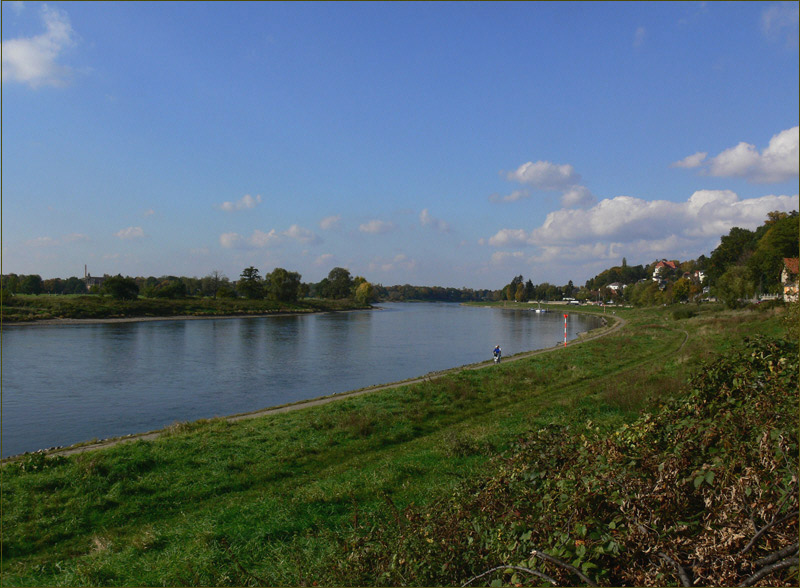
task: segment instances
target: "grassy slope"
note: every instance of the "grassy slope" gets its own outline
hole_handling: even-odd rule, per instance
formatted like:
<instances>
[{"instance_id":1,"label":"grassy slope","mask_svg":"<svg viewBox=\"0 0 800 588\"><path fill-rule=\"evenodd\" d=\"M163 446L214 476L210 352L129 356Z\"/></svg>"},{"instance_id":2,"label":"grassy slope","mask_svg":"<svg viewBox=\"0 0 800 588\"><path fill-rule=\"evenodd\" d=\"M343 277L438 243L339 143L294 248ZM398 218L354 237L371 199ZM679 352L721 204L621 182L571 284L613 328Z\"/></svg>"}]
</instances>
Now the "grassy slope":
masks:
<instances>
[{"instance_id":1,"label":"grassy slope","mask_svg":"<svg viewBox=\"0 0 800 588\"><path fill-rule=\"evenodd\" d=\"M507 449L517 435L546 424L590 421L607 431L633 419L637 411L654 399L673 394L700 360L748 334L780 331L779 320L764 313L711 313L676 322L666 311L616 311L630 321L626 329L603 339L484 370L461 372L434 381L388 390L323 406L232 424L216 420L176 426L171 434L153 442L140 442L66 458L30 457L20 463L3 467L3 582L7 585L247 585L251 584L294 585L325 578L332 559L341 557L335 535L390 501L400 509L411 503L424 504L449 493L462 481L478 474L491 457Z\"/></svg>"}]
</instances>

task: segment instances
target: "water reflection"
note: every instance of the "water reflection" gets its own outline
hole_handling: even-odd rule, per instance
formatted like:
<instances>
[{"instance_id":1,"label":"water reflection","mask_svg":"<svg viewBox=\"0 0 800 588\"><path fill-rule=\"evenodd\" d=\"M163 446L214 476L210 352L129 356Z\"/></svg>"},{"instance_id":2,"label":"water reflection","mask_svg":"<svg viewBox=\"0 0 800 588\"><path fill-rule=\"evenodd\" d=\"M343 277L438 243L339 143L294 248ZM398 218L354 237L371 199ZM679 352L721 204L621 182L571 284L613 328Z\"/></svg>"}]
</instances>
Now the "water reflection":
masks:
<instances>
[{"instance_id":1,"label":"water reflection","mask_svg":"<svg viewBox=\"0 0 800 588\"><path fill-rule=\"evenodd\" d=\"M563 315L422 303L382 305L383 310L282 317L128 323L50 327L5 327L3 337L3 455L160 428L175 422L233 414L409 378L431 372L489 359L493 345L500 343L506 356L526 350L552 346L563 337ZM598 318L570 315L568 338L593 327Z\"/></svg>"}]
</instances>

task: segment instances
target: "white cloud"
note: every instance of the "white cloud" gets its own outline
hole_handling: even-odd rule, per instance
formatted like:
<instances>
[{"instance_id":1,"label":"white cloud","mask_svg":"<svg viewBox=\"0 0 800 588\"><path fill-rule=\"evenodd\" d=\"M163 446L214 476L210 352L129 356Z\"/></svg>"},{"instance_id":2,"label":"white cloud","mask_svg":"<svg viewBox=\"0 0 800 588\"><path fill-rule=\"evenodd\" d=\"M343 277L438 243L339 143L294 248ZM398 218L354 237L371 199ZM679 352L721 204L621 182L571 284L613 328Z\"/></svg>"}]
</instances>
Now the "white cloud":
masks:
<instances>
[{"instance_id":1,"label":"white cloud","mask_svg":"<svg viewBox=\"0 0 800 588\"><path fill-rule=\"evenodd\" d=\"M424 209L420 214L420 221L423 226L430 227L440 232L449 232L450 228L447 222L433 217L430 215L428 209Z\"/></svg>"},{"instance_id":2,"label":"white cloud","mask_svg":"<svg viewBox=\"0 0 800 588\"><path fill-rule=\"evenodd\" d=\"M144 230L140 227L133 227L133 226L119 231L115 234L118 238L126 240L130 240L139 239L144 237Z\"/></svg>"},{"instance_id":3,"label":"white cloud","mask_svg":"<svg viewBox=\"0 0 800 588\"><path fill-rule=\"evenodd\" d=\"M252 246L258 248L263 248L275 244L280 241L280 236L276 230L272 228L269 232L265 232L255 229L247 242Z\"/></svg>"},{"instance_id":4,"label":"white cloud","mask_svg":"<svg viewBox=\"0 0 800 588\"><path fill-rule=\"evenodd\" d=\"M272 229L267 232L256 229L247 239L236 233L223 233L220 237L220 245L225 248L254 249L261 249L280 244L288 240L306 244L315 244L321 241L318 236L311 231L297 225L293 225L285 231L279 231Z\"/></svg>"},{"instance_id":5,"label":"white cloud","mask_svg":"<svg viewBox=\"0 0 800 588\"><path fill-rule=\"evenodd\" d=\"M321 229L326 230L332 230L338 228L340 224L341 219L341 215L335 215L324 218L320 221L319 225Z\"/></svg>"},{"instance_id":6,"label":"white cloud","mask_svg":"<svg viewBox=\"0 0 800 588\"><path fill-rule=\"evenodd\" d=\"M708 154L707 152L698 152L672 164L671 163L671 167L686 168L690 169L699 167L704 161Z\"/></svg>"},{"instance_id":7,"label":"white cloud","mask_svg":"<svg viewBox=\"0 0 800 588\"><path fill-rule=\"evenodd\" d=\"M492 254L491 259L492 264L497 265L501 265L505 263L510 260L517 260L524 259L524 253L520 251L511 252L499 251Z\"/></svg>"},{"instance_id":8,"label":"white cloud","mask_svg":"<svg viewBox=\"0 0 800 588\"><path fill-rule=\"evenodd\" d=\"M333 254L327 253L318 256L314 262L314 265L320 267L335 265L336 258Z\"/></svg>"},{"instance_id":9,"label":"white cloud","mask_svg":"<svg viewBox=\"0 0 800 588\"><path fill-rule=\"evenodd\" d=\"M415 269L417 265L416 260L408 258L407 255L401 253L396 255L391 259L376 258L369 262L368 267L369 271L379 271L387 273L402 270L407 272Z\"/></svg>"},{"instance_id":10,"label":"white cloud","mask_svg":"<svg viewBox=\"0 0 800 588\"><path fill-rule=\"evenodd\" d=\"M562 196L561 201L562 206L569 208L579 207L580 208L584 208L590 206L596 202L596 198L594 196L585 186L575 185L566 190Z\"/></svg>"},{"instance_id":11,"label":"white cloud","mask_svg":"<svg viewBox=\"0 0 800 588\"><path fill-rule=\"evenodd\" d=\"M563 191L580 182L580 175L576 173L573 166L568 164L559 165L546 161L529 162L521 165L515 171L506 173L507 179L521 183L531 185L540 190L549 191Z\"/></svg>"},{"instance_id":12,"label":"white cloud","mask_svg":"<svg viewBox=\"0 0 800 588\"><path fill-rule=\"evenodd\" d=\"M314 244L319 243L320 241L319 237L309 229L306 229L297 225L292 225L289 229L284 232L283 235L289 238L303 243Z\"/></svg>"},{"instance_id":13,"label":"white cloud","mask_svg":"<svg viewBox=\"0 0 800 588\"><path fill-rule=\"evenodd\" d=\"M489 245L497 247L502 247L510 245L525 244L530 244L528 233L522 229L502 229L488 240Z\"/></svg>"},{"instance_id":14,"label":"white cloud","mask_svg":"<svg viewBox=\"0 0 800 588\"><path fill-rule=\"evenodd\" d=\"M489 200L493 202L513 202L531 197L528 191L523 189L524 190L515 190L510 194L506 196L501 196L500 194L494 193L489 196Z\"/></svg>"},{"instance_id":15,"label":"white cloud","mask_svg":"<svg viewBox=\"0 0 800 588\"><path fill-rule=\"evenodd\" d=\"M230 212L255 208L262 200L261 194L254 197L248 194L246 194L240 199L234 202L228 201L222 203L218 208L226 212Z\"/></svg>"},{"instance_id":16,"label":"white cloud","mask_svg":"<svg viewBox=\"0 0 800 588\"><path fill-rule=\"evenodd\" d=\"M498 249L492 256L486 271L492 266L502 268L504 263L523 261L535 267L534 281L546 280L561 284L573 279L576 283L620 262L625 256L631 264L645 264L660 258L687 260L710 254L719 244L720 238L736 226L752 230L762 225L771 211L791 211L800 208L798 195L770 195L744 199L730 190L702 190L694 193L683 202L649 201L627 196L606 199L587 210L564 209L549 213L542 224L529 230L518 228L503 228L488 239L488 244Z\"/></svg>"},{"instance_id":17,"label":"white cloud","mask_svg":"<svg viewBox=\"0 0 800 588\"><path fill-rule=\"evenodd\" d=\"M556 164L546 161L526 162L512 172L506 173L506 179L530 185L539 190L562 192L561 204L565 207L586 207L591 205L597 200L587 188L580 184L581 177L570 164ZM490 196L491 201L503 201L507 202L519 200L528 197L527 191L517 191L506 197L495 195Z\"/></svg>"},{"instance_id":18,"label":"white cloud","mask_svg":"<svg viewBox=\"0 0 800 588\"><path fill-rule=\"evenodd\" d=\"M221 247L228 248L234 248L239 247L243 240L239 234L233 232L231 233L225 233L221 234L219 239Z\"/></svg>"},{"instance_id":19,"label":"white cloud","mask_svg":"<svg viewBox=\"0 0 800 588\"><path fill-rule=\"evenodd\" d=\"M393 223L376 219L374 219L362 224L358 227L361 232L373 234L383 234L392 231L395 227Z\"/></svg>"},{"instance_id":20,"label":"white cloud","mask_svg":"<svg viewBox=\"0 0 800 588\"><path fill-rule=\"evenodd\" d=\"M46 30L42 34L31 37L6 40L2 42L2 81L25 83L34 88L43 85L64 86L72 75L72 69L57 62L63 50L75 45L76 36L68 17L63 11L51 8L45 4L40 9L41 17Z\"/></svg>"},{"instance_id":21,"label":"white cloud","mask_svg":"<svg viewBox=\"0 0 800 588\"><path fill-rule=\"evenodd\" d=\"M735 226L753 229L763 224L768 212L778 210L787 212L798 208L798 196L771 195L741 200L736 193L728 190L702 190L695 192L686 202L649 201L627 196L604 199L588 210L564 209L549 213L542 225L530 231L522 229L502 229L489 239L489 244L495 247L502 247L526 245L538 248L552 257L557 254L568 257L589 251L607 251L611 245L615 245L617 254L623 248L637 254L667 246L693 247L701 253L708 254L716 246L714 242Z\"/></svg>"},{"instance_id":22,"label":"white cloud","mask_svg":"<svg viewBox=\"0 0 800 588\"><path fill-rule=\"evenodd\" d=\"M741 177L753 183L779 183L797 178L800 171L800 150L798 146L800 139L800 127L797 126L783 131L772 137L767 147L760 153L754 145L744 142L723 151L718 155L705 161L705 154L698 153L673 164L674 167L698 167L705 165L704 171L714 177Z\"/></svg>"}]
</instances>

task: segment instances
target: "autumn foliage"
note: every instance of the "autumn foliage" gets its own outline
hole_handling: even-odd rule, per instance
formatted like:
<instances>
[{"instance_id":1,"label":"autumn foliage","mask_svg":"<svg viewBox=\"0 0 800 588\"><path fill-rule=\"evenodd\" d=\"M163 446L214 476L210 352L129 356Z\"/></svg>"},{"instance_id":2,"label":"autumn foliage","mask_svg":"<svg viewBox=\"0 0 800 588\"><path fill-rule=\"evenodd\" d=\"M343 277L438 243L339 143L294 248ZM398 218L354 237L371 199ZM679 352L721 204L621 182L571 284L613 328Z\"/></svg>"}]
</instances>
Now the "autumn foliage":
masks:
<instances>
[{"instance_id":1,"label":"autumn foliage","mask_svg":"<svg viewBox=\"0 0 800 588\"><path fill-rule=\"evenodd\" d=\"M532 585L683 586L798 585L798 483L797 479L798 349L795 342L759 338L746 341L742 347L710 363L693 378L684 394L612 433L600 430L590 422L533 430L496 462L487 477L464 484L447 500L426 508L395 509L389 500L382 515L356 519L341 548L350 555L336 566L337 583L352 585Z\"/></svg>"}]
</instances>

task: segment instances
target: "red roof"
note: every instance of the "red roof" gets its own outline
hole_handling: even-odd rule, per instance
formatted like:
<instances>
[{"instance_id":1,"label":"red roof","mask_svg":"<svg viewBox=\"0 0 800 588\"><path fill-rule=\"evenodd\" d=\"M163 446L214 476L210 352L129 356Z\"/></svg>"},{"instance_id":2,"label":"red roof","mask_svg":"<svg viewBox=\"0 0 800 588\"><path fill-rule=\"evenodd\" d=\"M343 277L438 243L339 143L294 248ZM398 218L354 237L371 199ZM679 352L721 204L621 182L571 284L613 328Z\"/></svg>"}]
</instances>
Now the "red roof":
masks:
<instances>
[{"instance_id":1,"label":"red roof","mask_svg":"<svg viewBox=\"0 0 800 588\"><path fill-rule=\"evenodd\" d=\"M783 261L784 265L789 272L793 274L798 274L798 271L800 263L800 258L784 258Z\"/></svg>"}]
</instances>

